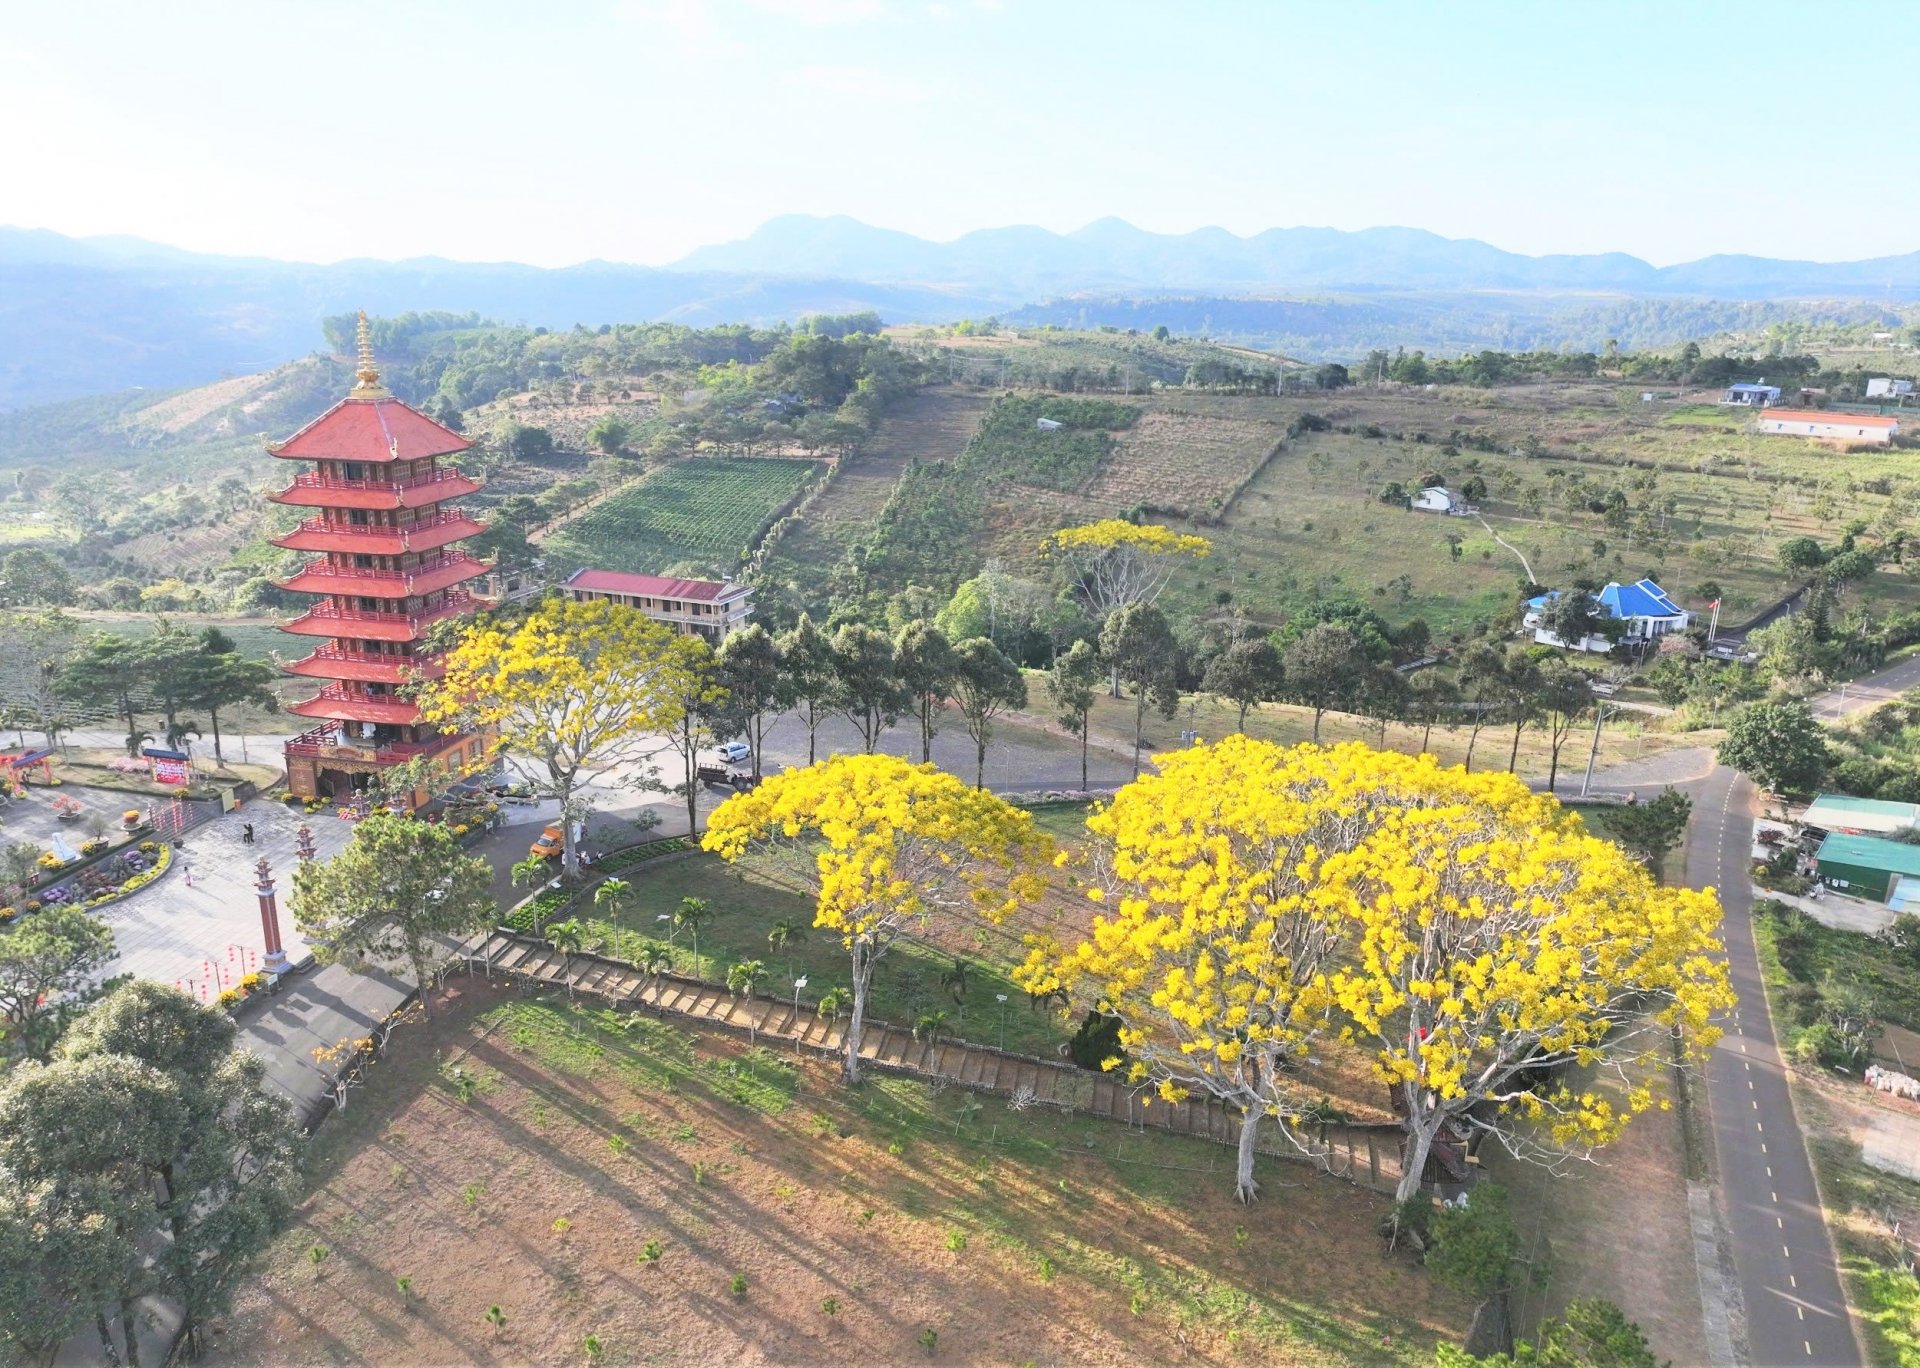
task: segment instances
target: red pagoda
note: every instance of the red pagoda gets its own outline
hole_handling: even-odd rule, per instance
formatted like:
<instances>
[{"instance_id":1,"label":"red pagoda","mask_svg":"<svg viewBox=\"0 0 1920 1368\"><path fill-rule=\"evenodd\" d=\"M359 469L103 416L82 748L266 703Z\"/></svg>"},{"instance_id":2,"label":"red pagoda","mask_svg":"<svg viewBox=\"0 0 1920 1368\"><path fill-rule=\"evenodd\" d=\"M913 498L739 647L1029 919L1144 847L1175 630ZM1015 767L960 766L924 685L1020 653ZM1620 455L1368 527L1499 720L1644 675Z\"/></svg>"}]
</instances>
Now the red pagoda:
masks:
<instances>
[{"instance_id":1,"label":"red pagoda","mask_svg":"<svg viewBox=\"0 0 1920 1368\"><path fill-rule=\"evenodd\" d=\"M316 511L274 545L317 554L279 587L320 597L306 612L281 630L320 639L312 652L286 668L294 675L327 681L316 695L288 710L321 723L286 744L288 787L298 796L347 799L367 789L377 774L424 754L452 768L482 760L482 737L442 733L400 692L409 678L432 677L436 664L422 643L433 623L485 606L465 586L490 568L454 544L483 530L479 522L445 502L477 491L481 483L437 462L468 448L470 442L400 401L378 382L364 311L359 318L357 383L346 398L285 441L267 448L275 457L313 463L272 500ZM425 792L415 792L408 805L424 802Z\"/></svg>"}]
</instances>

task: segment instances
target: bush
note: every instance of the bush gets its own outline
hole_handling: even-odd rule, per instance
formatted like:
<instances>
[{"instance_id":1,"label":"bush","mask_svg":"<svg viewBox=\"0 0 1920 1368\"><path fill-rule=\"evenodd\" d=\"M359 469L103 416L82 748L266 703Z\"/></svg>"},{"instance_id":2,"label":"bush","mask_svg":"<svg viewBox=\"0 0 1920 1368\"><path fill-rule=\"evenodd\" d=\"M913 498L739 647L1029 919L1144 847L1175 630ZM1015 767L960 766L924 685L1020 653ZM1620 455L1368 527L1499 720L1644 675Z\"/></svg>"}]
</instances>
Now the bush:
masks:
<instances>
[{"instance_id":1,"label":"bush","mask_svg":"<svg viewBox=\"0 0 1920 1368\"><path fill-rule=\"evenodd\" d=\"M1817 1021L1802 1030L1792 1044L1791 1053L1801 1064L1843 1068L1851 1070L1865 1063L1865 1051L1855 1044L1850 1043L1829 1021Z\"/></svg>"}]
</instances>

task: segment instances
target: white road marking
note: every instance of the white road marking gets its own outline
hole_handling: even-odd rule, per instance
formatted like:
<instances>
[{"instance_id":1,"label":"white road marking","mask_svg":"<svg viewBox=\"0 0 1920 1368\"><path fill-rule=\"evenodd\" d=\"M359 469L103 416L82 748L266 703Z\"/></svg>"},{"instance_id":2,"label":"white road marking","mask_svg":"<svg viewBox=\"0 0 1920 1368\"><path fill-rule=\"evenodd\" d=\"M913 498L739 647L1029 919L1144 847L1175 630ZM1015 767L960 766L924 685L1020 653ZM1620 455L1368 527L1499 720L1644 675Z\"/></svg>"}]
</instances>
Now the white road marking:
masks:
<instances>
[{"instance_id":1,"label":"white road marking","mask_svg":"<svg viewBox=\"0 0 1920 1368\"><path fill-rule=\"evenodd\" d=\"M1777 1228L1784 1229L1784 1222L1782 1217L1776 1215L1776 1220Z\"/></svg>"},{"instance_id":2,"label":"white road marking","mask_svg":"<svg viewBox=\"0 0 1920 1368\"><path fill-rule=\"evenodd\" d=\"M1770 1200L1777 1204L1779 1199L1778 1200L1777 1192L1770 1192Z\"/></svg>"},{"instance_id":3,"label":"white road marking","mask_svg":"<svg viewBox=\"0 0 1920 1368\"><path fill-rule=\"evenodd\" d=\"M1797 1280L1793 1275L1789 1274L1790 1287L1797 1289Z\"/></svg>"},{"instance_id":4,"label":"white road marking","mask_svg":"<svg viewBox=\"0 0 1920 1368\"><path fill-rule=\"evenodd\" d=\"M1790 1258L1790 1251L1787 1246L1783 1246L1783 1258Z\"/></svg>"},{"instance_id":5,"label":"white road marking","mask_svg":"<svg viewBox=\"0 0 1920 1368\"><path fill-rule=\"evenodd\" d=\"M1753 1109L1757 1110L1758 1104L1756 1099L1751 1102Z\"/></svg>"},{"instance_id":6,"label":"white road marking","mask_svg":"<svg viewBox=\"0 0 1920 1368\"><path fill-rule=\"evenodd\" d=\"M1767 1148L1764 1142L1761 1146L1761 1151L1763 1154L1767 1153Z\"/></svg>"},{"instance_id":7,"label":"white road marking","mask_svg":"<svg viewBox=\"0 0 1920 1368\"><path fill-rule=\"evenodd\" d=\"M1771 1179L1773 1176L1770 1165L1766 1167L1766 1175Z\"/></svg>"},{"instance_id":8,"label":"white road marking","mask_svg":"<svg viewBox=\"0 0 1920 1368\"><path fill-rule=\"evenodd\" d=\"M1805 1319L1803 1307L1796 1306L1796 1312L1799 1319L1803 1321Z\"/></svg>"}]
</instances>

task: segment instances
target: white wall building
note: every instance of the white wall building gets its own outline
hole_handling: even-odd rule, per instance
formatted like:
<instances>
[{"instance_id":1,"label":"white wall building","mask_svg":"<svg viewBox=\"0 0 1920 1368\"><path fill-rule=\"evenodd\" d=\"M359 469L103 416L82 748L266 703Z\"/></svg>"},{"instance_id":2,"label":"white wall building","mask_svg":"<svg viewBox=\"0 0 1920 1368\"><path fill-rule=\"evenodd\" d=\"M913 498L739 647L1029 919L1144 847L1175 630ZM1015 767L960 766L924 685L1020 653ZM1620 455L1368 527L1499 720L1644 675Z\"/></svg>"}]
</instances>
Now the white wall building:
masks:
<instances>
[{"instance_id":1,"label":"white wall building","mask_svg":"<svg viewBox=\"0 0 1920 1368\"><path fill-rule=\"evenodd\" d=\"M746 624L751 614L751 587L744 584L664 577L594 569L580 569L562 585L569 597L579 601L606 599L641 611L645 616L684 634L699 633L716 647L732 631Z\"/></svg>"},{"instance_id":2,"label":"white wall building","mask_svg":"<svg viewBox=\"0 0 1920 1368\"><path fill-rule=\"evenodd\" d=\"M1899 431L1899 420L1893 417L1855 414L1824 410L1797 410L1771 409L1760 414L1756 420L1760 432L1777 435L1788 435L1854 445L1889 446Z\"/></svg>"}]
</instances>

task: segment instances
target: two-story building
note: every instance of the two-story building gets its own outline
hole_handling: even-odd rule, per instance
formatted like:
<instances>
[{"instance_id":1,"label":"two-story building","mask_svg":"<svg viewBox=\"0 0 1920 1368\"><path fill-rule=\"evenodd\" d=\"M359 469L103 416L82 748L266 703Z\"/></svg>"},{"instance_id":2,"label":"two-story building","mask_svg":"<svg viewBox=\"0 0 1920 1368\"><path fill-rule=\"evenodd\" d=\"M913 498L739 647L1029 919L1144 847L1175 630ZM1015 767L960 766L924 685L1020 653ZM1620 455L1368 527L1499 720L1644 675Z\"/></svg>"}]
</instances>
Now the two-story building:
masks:
<instances>
[{"instance_id":1,"label":"two-story building","mask_svg":"<svg viewBox=\"0 0 1920 1368\"><path fill-rule=\"evenodd\" d=\"M577 571L562 585L568 596L577 601L603 599L636 609L649 618L682 633L699 633L716 647L731 632L746 624L751 614L752 587L732 582L675 578L587 568Z\"/></svg>"}]
</instances>

